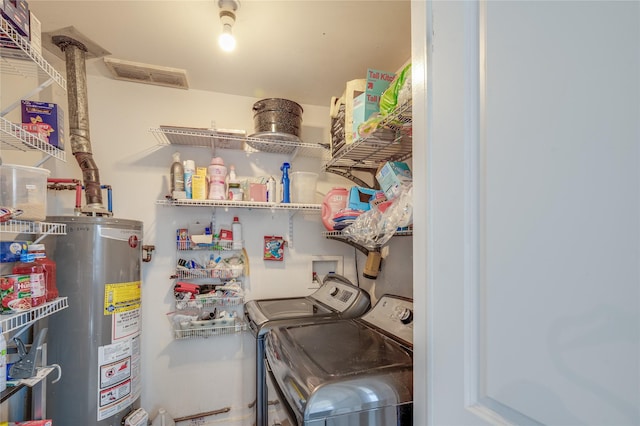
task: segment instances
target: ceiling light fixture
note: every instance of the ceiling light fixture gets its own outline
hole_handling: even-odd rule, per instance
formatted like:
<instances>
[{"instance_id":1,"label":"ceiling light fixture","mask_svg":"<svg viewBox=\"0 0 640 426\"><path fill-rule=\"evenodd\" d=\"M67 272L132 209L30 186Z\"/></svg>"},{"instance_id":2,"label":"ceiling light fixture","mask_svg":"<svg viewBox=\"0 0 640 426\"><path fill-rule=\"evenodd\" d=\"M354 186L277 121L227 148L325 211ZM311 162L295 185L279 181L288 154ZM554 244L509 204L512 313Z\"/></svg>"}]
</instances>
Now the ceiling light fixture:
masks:
<instances>
[{"instance_id":1,"label":"ceiling light fixture","mask_svg":"<svg viewBox=\"0 0 640 426\"><path fill-rule=\"evenodd\" d=\"M222 25L222 32L218 39L218 43L223 50L229 52L234 50L236 45L236 40L232 33L232 28L235 22L236 12L239 7L239 1L235 0L218 0L218 5L220 9L219 15Z\"/></svg>"}]
</instances>

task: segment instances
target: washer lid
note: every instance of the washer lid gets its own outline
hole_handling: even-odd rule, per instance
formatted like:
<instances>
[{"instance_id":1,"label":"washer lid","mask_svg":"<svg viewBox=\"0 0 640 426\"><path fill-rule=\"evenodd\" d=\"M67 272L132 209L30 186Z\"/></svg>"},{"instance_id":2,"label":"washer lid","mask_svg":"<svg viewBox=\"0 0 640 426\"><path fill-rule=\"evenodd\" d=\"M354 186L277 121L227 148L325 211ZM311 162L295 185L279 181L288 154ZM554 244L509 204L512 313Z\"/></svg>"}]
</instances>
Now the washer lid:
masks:
<instances>
[{"instance_id":1,"label":"washer lid","mask_svg":"<svg viewBox=\"0 0 640 426\"><path fill-rule=\"evenodd\" d=\"M401 404L412 403L413 369L412 351L395 340L360 320L337 320L320 324L314 324L282 327L271 330L266 339L266 355L274 377L290 406L298 411L298 416L307 420Z\"/></svg>"},{"instance_id":2,"label":"washer lid","mask_svg":"<svg viewBox=\"0 0 640 426\"><path fill-rule=\"evenodd\" d=\"M272 320L277 320L302 317L307 317L317 315L325 315L331 312L330 310L307 298L298 298L296 299L287 299L261 300L257 301L257 304L265 316Z\"/></svg>"},{"instance_id":3,"label":"washer lid","mask_svg":"<svg viewBox=\"0 0 640 426\"><path fill-rule=\"evenodd\" d=\"M313 300L305 297L299 298L265 299L246 302L244 306L245 315L251 327L259 334L266 333L267 329L279 325L287 324L304 323L322 319L338 317L338 313L333 311Z\"/></svg>"},{"instance_id":4,"label":"washer lid","mask_svg":"<svg viewBox=\"0 0 640 426\"><path fill-rule=\"evenodd\" d=\"M384 370L392 368L412 368L412 352L389 337L358 321L343 320L319 324L292 326L273 330L280 344L282 353L291 357L290 365L302 366L321 380L335 380L345 376L350 376L358 374L378 374L379 370Z\"/></svg>"}]
</instances>

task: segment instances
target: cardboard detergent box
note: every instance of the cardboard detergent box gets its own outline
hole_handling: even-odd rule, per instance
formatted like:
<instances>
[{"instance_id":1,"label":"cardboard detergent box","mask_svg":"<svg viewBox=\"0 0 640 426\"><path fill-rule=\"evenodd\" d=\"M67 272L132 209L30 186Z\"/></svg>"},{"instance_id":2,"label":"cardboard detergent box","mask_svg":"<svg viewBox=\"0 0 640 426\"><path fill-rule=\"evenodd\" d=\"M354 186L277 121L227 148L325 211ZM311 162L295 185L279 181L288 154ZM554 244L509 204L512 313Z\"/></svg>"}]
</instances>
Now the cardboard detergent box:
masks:
<instances>
[{"instance_id":1,"label":"cardboard detergent box","mask_svg":"<svg viewBox=\"0 0 640 426\"><path fill-rule=\"evenodd\" d=\"M62 150L64 149L65 142L64 119L63 111L56 103L51 103L27 100L21 100L22 128L26 131L37 135L44 139L50 144Z\"/></svg>"},{"instance_id":2,"label":"cardboard detergent box","mask_svg":"<svg viewBox=\"0 0 640 426\"><path fill-rule=\"evenodd\" d=\"M376 179L380 185L380 187L384 192L388 200L396 197L400 194L403 186L408 185L412 183L412 175L408 165L403 162L386 162L379 170L376 174Z\"/></svg>"}]
</instances>

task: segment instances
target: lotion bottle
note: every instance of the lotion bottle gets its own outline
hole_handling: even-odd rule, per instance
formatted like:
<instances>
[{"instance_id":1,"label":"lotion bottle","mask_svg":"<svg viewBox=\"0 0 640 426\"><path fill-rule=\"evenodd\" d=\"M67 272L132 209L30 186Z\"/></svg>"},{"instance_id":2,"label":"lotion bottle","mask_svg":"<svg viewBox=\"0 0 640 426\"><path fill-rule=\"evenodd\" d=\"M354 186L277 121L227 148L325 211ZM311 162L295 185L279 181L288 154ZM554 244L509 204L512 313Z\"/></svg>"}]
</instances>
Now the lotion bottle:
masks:
<instances>
[{"instance_id":1,"label":"lotion bottle","mask_svg":"<svg viewBox=\"0 0 640 426\"><path fill-rule=\"evenodd\" d=\"M184 168L182 163L180 159L180 153L176 151L173 155L173 162L171 166L170 176L171 176L170 187L172 198L174 191L185 191L184 182Z\"/></svg>"}]
</instances>

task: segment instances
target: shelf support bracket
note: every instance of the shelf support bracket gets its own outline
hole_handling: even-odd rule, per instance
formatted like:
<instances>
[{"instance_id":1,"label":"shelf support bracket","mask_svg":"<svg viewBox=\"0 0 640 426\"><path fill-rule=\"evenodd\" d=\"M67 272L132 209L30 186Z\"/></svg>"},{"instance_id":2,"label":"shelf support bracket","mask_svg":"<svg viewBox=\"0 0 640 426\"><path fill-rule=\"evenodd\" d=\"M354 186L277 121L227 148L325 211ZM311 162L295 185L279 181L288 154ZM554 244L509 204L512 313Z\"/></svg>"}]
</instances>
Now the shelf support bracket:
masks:
<instances>
[{"instance_id":1,"label":"shelf support bracket","mask_svg":"<svg viewBox=\"0 0 640 426\"><path fill-rule=\"evenodd\" d=\"M351 239L336 235L327 235L326 238L331 239L345 243L357 249L367 256L371 250L351 240ZM379 251L379 249L375 249L377 250L372 250L375 251Z\"/></svg>"},{"instance_id":2,"label":"shelf support bracket","mask_svg":"<svg viewBox=\"0 0 640 426\"><path fill-rule=\"evenodd\" d=\"M298 211L290 211L288 216L288 229L287 244L289 248L293 248L294 246L294 233L293 218L297 212Z\"/></svg>"},{"instance_id":3,"label":"shelf support bracket","mask_svg":"<svg viewBox=\"0 0 640 426\"><path fill-rule=\"evenodd\" d=\"M353 175L348 168L335 166L327 167L325 171L331 173L336 174L350 180L358 185L358 186L368 188L373 188L373 186L367 183L363 180ZM365 170L372 175L374 182L375 180L375 171Z\"/></svg>"}]
</instances>

